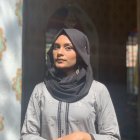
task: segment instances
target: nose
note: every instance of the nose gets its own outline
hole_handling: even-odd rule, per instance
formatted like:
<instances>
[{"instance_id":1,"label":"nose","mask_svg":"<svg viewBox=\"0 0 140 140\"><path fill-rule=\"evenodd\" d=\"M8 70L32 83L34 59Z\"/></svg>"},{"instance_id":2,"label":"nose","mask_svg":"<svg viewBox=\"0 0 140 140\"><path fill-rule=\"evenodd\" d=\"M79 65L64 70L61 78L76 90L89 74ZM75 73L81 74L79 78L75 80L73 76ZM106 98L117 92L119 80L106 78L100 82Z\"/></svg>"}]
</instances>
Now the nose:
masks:
<instances>
[{"instance_id":1,"label":"nose","mask_svg":"<svg viewBox=\"0 0 140 140\"><path fill-rule=\"evenodd\" d=\"M62 54L62 56L64 52L64 48L62 47L61 47L58 49L58 54Z\"/></svg>"}]
</instances>

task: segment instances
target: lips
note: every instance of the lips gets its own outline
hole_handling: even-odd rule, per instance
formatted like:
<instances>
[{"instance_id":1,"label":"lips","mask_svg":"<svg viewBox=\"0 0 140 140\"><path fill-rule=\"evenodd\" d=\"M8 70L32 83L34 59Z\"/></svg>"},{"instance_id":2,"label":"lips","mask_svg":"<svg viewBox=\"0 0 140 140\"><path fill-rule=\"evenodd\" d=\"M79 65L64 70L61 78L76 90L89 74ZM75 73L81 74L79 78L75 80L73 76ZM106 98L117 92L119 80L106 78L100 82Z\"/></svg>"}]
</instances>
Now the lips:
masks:
<instances>
[{"instance_id":1,"label":"lips","mask_svg":"<svg viewBox=\"0 0 140 140\"><path fill-rule=\"evenodd\" d=\"M61 63L67 60L63 59L59 59L59 58L55 60L56 62Z\"/></svg>"}]
</instances>

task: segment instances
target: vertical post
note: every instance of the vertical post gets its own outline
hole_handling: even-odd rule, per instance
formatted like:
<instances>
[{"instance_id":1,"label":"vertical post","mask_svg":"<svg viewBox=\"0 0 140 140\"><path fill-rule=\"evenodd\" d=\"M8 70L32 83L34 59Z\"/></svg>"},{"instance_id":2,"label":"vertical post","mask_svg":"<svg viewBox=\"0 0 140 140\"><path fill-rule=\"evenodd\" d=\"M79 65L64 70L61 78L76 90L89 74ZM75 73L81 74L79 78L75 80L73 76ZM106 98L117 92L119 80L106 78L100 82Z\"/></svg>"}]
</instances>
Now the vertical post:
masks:
<instances>
[{"instance_id":1,"label":"vertical post","mask_svg":"<svg viewBox=\"0 0 140 140\"><path fill-rule=\"evenodd\" d=\"M47 1L29 0L24 0L23 5L23 28L22 47L22 92L21 111L21 128L24 118L29 99L35 85L38 83L43 81L45 72L45 35L46 19L45 17L47 13L44 9L46 9L42 7L45 7L47 3L45 2Z\"/></svg>"}]
</instances>

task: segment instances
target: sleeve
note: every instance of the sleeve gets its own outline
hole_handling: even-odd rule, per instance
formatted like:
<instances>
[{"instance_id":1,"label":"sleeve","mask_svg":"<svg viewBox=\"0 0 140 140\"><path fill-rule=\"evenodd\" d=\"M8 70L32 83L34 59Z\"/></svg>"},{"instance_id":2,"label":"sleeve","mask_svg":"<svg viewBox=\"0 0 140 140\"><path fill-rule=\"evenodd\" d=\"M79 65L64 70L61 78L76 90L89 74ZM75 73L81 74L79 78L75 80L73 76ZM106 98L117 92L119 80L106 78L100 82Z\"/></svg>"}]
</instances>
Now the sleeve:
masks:
<instances>
[{"instance_id":1,"label":"sleeve","mask_svg":"<svg viewBox=\"0 0 140 140\"><path fill-rule=\"evenodd\" d=\"M96 99L97 115L97 133L99 134L92 134L95 140L119 140L121 139L120 136L119 128L116 115L112 101L108 91L106 87L103 84L103 86L99 92L99 93L96 94Z\"/></svg>"},{"instance_id":2,"label":"sleeve","mask_svg":"<svg viewBox=\"0 0 140 140\"><path fill-rule=\"evenodd\" d=\"M40 135L40 116L41 112L40 111L40 101L41 103L39 93L37 87L37 85L34 89L29 101L26 113L25 118L21 132L21 135L20 140L47 140L43 138Z\"/></svg>"}]
</instances>

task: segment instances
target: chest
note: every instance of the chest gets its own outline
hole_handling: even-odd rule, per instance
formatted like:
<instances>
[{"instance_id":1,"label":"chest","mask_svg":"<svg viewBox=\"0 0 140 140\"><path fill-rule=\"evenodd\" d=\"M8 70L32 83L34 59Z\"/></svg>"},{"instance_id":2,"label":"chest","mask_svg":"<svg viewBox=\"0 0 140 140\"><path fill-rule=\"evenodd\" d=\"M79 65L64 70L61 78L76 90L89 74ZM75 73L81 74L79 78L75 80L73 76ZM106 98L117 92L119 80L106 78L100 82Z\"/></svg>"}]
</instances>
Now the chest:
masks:
<instances>
[{"instance_id":1,"label":"chest","mask_svg":"<svg viewBox=\"0 0 140 140\"><path fill-rule=\"evenodd\" d=\"M58 119L61 119L61 121L67 121L68 118L69 122L69 123L74 122L82 123L85 122L85 123L91 119L92 117L92 121L95 121L96 113L95 103L95 99L94 98L90 101L88 98L85 98L79 101L73 103L59 102L60 101L53 99L55 98L45 98L45 100L43 104L42 105L42 111L43 120L44 118L47 122L51 122L50 121L54 124L56 124L58 123Z\"/></svg>"}]
</instances>

